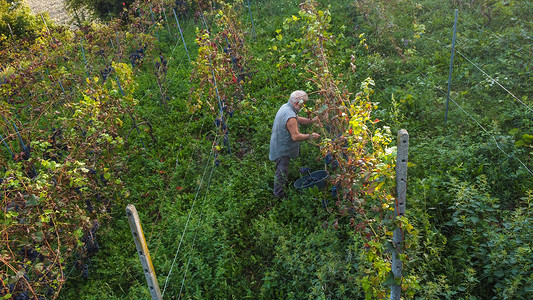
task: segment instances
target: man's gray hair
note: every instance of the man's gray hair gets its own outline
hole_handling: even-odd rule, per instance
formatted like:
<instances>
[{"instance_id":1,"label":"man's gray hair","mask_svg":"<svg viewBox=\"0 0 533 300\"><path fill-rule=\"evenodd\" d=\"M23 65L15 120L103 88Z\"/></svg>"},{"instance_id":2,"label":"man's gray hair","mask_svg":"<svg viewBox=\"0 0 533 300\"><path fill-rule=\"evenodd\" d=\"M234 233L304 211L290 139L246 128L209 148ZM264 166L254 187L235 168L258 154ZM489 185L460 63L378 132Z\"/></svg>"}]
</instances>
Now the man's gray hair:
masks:
<instances>
[{"instance_id":1,"label":"man's gray hair","mask_svg":"<svg viewBox=\"0 0 533 300\"><path fill-rule=\"evenodd\" d=\"M299 102L301 100L307 101L308 100L308 96L306 92L301 90L298 90L291 93L289 100L290 103L295 104Z\"/></svg>"}]
</instances>

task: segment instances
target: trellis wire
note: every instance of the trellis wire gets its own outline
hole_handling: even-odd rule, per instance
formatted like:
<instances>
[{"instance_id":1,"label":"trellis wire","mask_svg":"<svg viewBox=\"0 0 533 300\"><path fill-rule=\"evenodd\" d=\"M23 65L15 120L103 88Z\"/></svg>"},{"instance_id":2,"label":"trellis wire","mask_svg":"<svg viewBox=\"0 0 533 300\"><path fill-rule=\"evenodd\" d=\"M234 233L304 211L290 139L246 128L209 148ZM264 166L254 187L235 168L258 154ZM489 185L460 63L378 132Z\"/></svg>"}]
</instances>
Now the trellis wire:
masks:
<instances>
[{"instance_id":1,"label":"trellis wire","mask_svg":"<svg viewBox=\"0 0 533 300\"><path fill-rule=\"evenodd\" d=\"M499 82L483 70L476 64L459 50L455 49L456 52L462 57L475 67L480 71L487 77L492 81L496 83L496 84L510 95L516 100L526 107L529 110L533 112L533 109L526 104L517 97L510 91ZM447 45L435 39L430 39L440 44L445 47L450 47L450 45Z\"/></svg>"},{"instance_id":2,"label":"trellis wire","mask_svg":"<svg viewBox=\"0 0 533 300\"><path fill-rule=\"evenodd\" d=\"M169 62L171 59L172 61L173 55L179 44L179 40L178 40L173 48L173 49L169 58ZM167 86L171 84L175 76L178 72L177 71L173 73L173 74L169 80ZM151 90L147 89L144 95L140 98L139 97L139 101L143 100L148 94L150 91ZM181 60L179 64L178 66L182 65L181 64ZM117 42L118 40L118 32L117 34ZM110 38L111 43L113 44L112 40ZM168 23L167 21L167 25L168 27ZM166 13L165 16L166 18ZM172 40L172 35L171 38ZM117 52L118 54L118 49ZM119 85L120 87L120 82ZM181 30L180 31L181 33ZM166 90L165 91L166 93Z\"/></svg>"},{"instance_id":3,"label":"trellis wire","mask_svg":"<svg viewBox=\"0 0 533 300\"><path fill-rule=\"evenodd\" d=\"M476 22L477 23L472 23L471 21L473 20L469 19L465 19L461 16L459 16L459 19L465 21L464 24L467 25L474 25L471 27L474 27L479 31L484 34L488 34L490 36L497 39L502 40L501 36L497 36L499 35L491 30L487 30L487 27L483 27ZM522 50L523 47L517 47L516 45L512 45L517 51L518 50ZM512 46L510 45L512 44L506 44L506 46Z\"/></svg>"},{"instance_id":4,"label":"trellis wire","mask_svg":"<svg viewBox=\"0 0 533 300\"><path fill-rule=\"evenodd\" d=\"M195 197L186 222L179 244L172 263L171 268L168 275L167 276L162 294L163 298L165 293L169 278L170 278L174 266L181 247L187 228L193 211L200 191L202 187L207 170L208 166L214 151L214 147L211 147L211 151L209 157L208 155L208 160L204 169L203 174L196 192ZM218 136L215 139L214 143L215 143Z\"/></svg>"},{"instance_id":5,"label":"trellis wire","mask_svg":"<svg viewBox=\"0 0 533 300\"><path fill-rule=\"evenodd\" d=\"M467 57L460 52L460 51L456 49L457 53L460 55L470 63L474 66L486 76L494 82L509 94L515 99L523 105L529 110L533 112L533 109L526 104L518 98L511 92L495 79L484 71L478 65L473 62Z\"/></svg>"},{"instance_id":6,"label":"trellis wire","mask_svg":"<svg viewBox=\"0 0 533 300\"><path fill-rule=\"evenodd\" d=\"M151 14L152 23L156 25L154 25L154 30L156 34L158 41L158 42L160 41L157 29L157 24L156 24L152 8L153 7L149 6Z\"/></svg>"},{"instance_id":7,"label":"trellis wire","mask_svg":"<svg viewBox=\"0 0 533 300\"><path fill-rule=\"evenodd\" d=\"M202 219L205 203L208 193L211 181L214 168L213 164L212 166L208 181L202 204L202 209L201 209L199 218L197 223L197 227L194 236L191 246L191 252L194 248L195 242L198 234ZM182 292L184 285L188 268L191 260L190 256L187 262L183 276L182 282L178 296L178 300L181 299ZM213 163L214 164L214 160Z\"/></svg>"},{"instance_id":8,"label":"trellis wire","mask_svg":"<svg viewBox=\"0 0 533 300\"><path fill-rule=\"evenodd\" d=\"M139 135L140 140L141 138L141 142L143 146L143 148L146 148L143 140L135 120L131 113L129 113L131 120L132 118L133 125L136 129L136 130ZM118 76L115 76L119 89L123 97L125 96L124 92L120 84L120 80L119 80Z\"/></svg>"},{"instance_id":9,"label":"trellis wire","mask_svg":"<svg viewBox=\"0 0 533 300\"><path fill-rule=\"evenodd\" d=\"M176 68L176 70L170 78L167 84L167 85L166 89L170 84L171 86L172 81L177 73L178 73L178 67L181 66L181 59L177 67ZM179 40L177 40L175 45L173 48L173 49L169 58L169 62L173 59L173 55L179 44ZM139 100L140 101L146 97L150 91L148 88L147 91L145 93ZM165 88L165 92L167 91ZM172 35L171 38L172 40Z\"/></svg>"},{"instance_id":10,"label":"trellis wire","mask_svg":"<svg viewBox=\"0 0 533 300\"><path fill-rule=\"evenodd\" d=\"M210 58L208 57L210 68L212 75L214 83L214 85L218 102L220 116L223 117L223 108L221 102L220 96L219 95L217 83L212 62Z\"/></svg>"},{"instance_id":11,"label":"trellis wire","mask_svg":"<svg viewBox=\"0 0 533 300\"><path fill-rule=\"evenodd\" d=\"M208 164L214 152L214 147L212 147L210 155L207 163L199 186L196 193L195 198L193 202L193 206L190 212L179 244L168 275L165 284L162 295L164 296L168 282L169 277L170 278L172 271L174 265L181 247L182 242L194 207L206 173ZM210 58L209 59L212 74L215 84L215 88L218 102L221 116L223 116L223 111L220 99L212 65ZM173 8L173 13L174 13L183 42L187 51L186 45L182 35L181 28L177 19L177 16ZM212 168L209 179L209 185L213 170ZM185 279L186 273L185 273L181 288L183 289L183 283ZM214 145L219 136L217 136L213 142ZM193 241L193 245L196 238L196 234ZM190 257L187 264L188 267L190 260ZM207 27L207 25L204 18L204 23ZM170 81L175 77L173 75ZM228 147L230 150L229 144L228 140ZM203 205L201 210L203 213ZM207 196L207 189L205 196ZM224 134L227 136L227 133ZM205 198L204 199L205 204ZM180 290L181 295L181 289Z\"/></svg>"},{"instance_id":12,"label":"trellis wire","mask_svg":"<svg viewBox=\"0 0 533 300\"><path fill-rule=\"evenodd\" d=\"M19 137L20 142L23 148L27 148L22 140L19 132L18 129L14 123L12 124L15 128ZM0 136L0 138L12 156L13 157L15 156L14 155L10 148L3 137ZM80 44L81 47L85 65L87 68L87 62L83 46L80 41ZM117 83L119 87L121 94L125 97L124 92L121 87L120 80L116 76ZM60 80L58 80L58 83L63 93L66 93L64 88ZM43 18L43 22L49 34L50 34L50 32L43 17L41 14L41 18ZM117 31L116 39L117 37L117 45L119 48L120 44L118 32ZM111 44L114 48L113 42L114 41L110 40ZM87 75L89 78L89 74L87 70L86 69ZM69 276L73 269L71 269L71 272L66 276ZM139 130L136 126L137 132L139 132ZM177 45L174 48L173 53L177 46ZM180 30L180 35L181 33L181 28ZM168 28L168 24L167 22L167 26ZM156 29L156 33L157 35L157 31ZM141 140L142 142L142 138L141 136ZM144 142L143 145L144 147Z\"/></svg>"},{"instance_id":13,"label":"trellis wire","mask_svg":"<svg viewBox=\"0 0 533 300\"><path fill-rule=\"evenodd\" d=\"M190 218L193 209L198 196L200 190L203 183L209 162L212 156L214 156L214 147L212 147L208 160L204 169L204 172L195 196L192 207L187 220L181 239L170 270L166 280L162 295L164 295L169 277L170 278L173 267L181 246L185 232L187 228ZM198 229L201 221L205 204L205 200L207 196L210 185L212 174L213 174L214 166L212 165L209 178L206 187L206 192L205 192L199 219L197 223L197 229L194 236L192 244L191 249L193 248L198 233ZM185 272L184 273L184 277L182 281L182 285L180 289L180 294L179 298L181 298L181 293L182 289L189 263L191 258L189 258L187 263ZM219 137L218 134L212 144L215 145L217 140ZM213 164L216 162L213 160Z\"/></svg>"},{"instance_id":14,"label":"trellis wire","mask_svg":"<svg viewBox=\"0 0 533 300\"><path fill-rule=\"evenodd\" d=\"M457 105L460 109L462 111L474 121L478 124L478 125L485 133L489 134L494 141L498 149L510 158L513 158L513 156L512 156L506 152L502 149L497 141L494 137L494 135L490 134L476 119L467 112L456 102L451 98L450 99L451 101ZM530 170L518 157L514 157L514 158L516 158L529 173L531 175L533 175L533 171Z\"/></svg>"},{"instance_id":15,"label":"trellis wire","mask_svg":"<svg viewBox=\"0 0 533 300\"><path fill-rule=\"evenodd\" d=\"M532 171L526 166L524 162L517 157L516 156L514 157L510 155L502 149L497 141L492 134L489 133L474 117L465 110L454 100L450 96L450 99L455 105L459 107L459 109L471 119L486 133L491 136L495 143L498 149L508 157L517 159L520 163L527 171L530 175L533 175L533 171ZM429 80L429 78L415 66L411 64L423 77ZM435 85L434 87L439 91L445 95L446 95L446 92L439 88Z\"/></svg>"},{"instance_id":16,"label":"trellis wire","mask_svg":"<svg viewBox=\"0 0 533 300\"><path fill-rule=\"evenodd\" d=\"M195 139L195 144L192 148L191 156L189 160L190 161L193 159L194 151L198 150L199 143L199 139ZM192 163L188 163L185 172L184 177L187 175L191 165L193 165ZM163 200L166 195L170 187L170 185L168 185L163 194ZM189 120L188 124L190 124L192 120L193 115L191 114L189 118ZM178 157L176 157L176 163L175 167L176 169L179 163L178 160ZM200 133L203 129L204 125L203 122L200 128ZM172 148L173 150L176 144L174 143L173 143Z\"/></svg>"},{"instance_id":17,"label":"trellis wire","mask_svg":"<svg viewBox=\"0 0 533 300\"><path fill-rule=\"evenodd\" d=\"M173 11L180 34L186 51L188 59L190 63L191 61L188 51L183 35L175 10L173 8Z\"/></svg>"},{"instance_id":18,"label":"trellis wire","mask_svg":"<svg viewBox=\"0 0 533 300\"><path fill-rule=\"evenodd\" d=\"M171 29L170 31L170 29L168 20L166 14L164 6L163 9L163 13L165 20L166 25L169 33L169 37L172 39Z\"/></svg>"},{"instance_id":19,"label":"trellis wire","mask_svg":"<svg viewBox=\"0 0 533 300\"><path fill-rule=\"evenodd\" d=\"M208 57L210 68L212 75L215 89L219 107L220 114L220 118L222 122L224 121L223 108L221 102L221 100L219 94L218 87L216 79L214 72L214 68L211 60L209 56ZM231 149L229 141L229 137L227 131L227 125L226 127L225 134L223 140L223 144L227 144L230 155L231 153ZM204 18L204 23L206 27L206 30L208 30L207 23L205 23L205 19ZM203 18L203 13L202 16Z\"/></svg>"}]
</instances>

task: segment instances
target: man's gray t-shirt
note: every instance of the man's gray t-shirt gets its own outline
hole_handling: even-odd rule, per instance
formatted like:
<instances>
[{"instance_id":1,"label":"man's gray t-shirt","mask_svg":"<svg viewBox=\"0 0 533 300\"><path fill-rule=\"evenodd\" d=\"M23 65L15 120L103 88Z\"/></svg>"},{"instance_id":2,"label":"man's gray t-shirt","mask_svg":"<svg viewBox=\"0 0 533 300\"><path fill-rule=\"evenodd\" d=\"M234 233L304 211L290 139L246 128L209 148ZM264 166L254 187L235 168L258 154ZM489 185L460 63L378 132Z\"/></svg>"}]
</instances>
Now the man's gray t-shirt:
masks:
<instances>
[{"instance_id":1,"label":"man's gray t-shirt","mask_svg":"<svg viewBox=\"0 0 533 300\"><path fill-rule=\"evenodd\" d=\"M290 102L289 102L281 106L276 115L273 123L270 147L269 159L273 161L282 156L287 156L291 158L296 158L299 153L299 147L300 143L292 140L292 138L286 126L287 122L290 118L297 118L297 111Z\"/></svg>"}]
</instances>

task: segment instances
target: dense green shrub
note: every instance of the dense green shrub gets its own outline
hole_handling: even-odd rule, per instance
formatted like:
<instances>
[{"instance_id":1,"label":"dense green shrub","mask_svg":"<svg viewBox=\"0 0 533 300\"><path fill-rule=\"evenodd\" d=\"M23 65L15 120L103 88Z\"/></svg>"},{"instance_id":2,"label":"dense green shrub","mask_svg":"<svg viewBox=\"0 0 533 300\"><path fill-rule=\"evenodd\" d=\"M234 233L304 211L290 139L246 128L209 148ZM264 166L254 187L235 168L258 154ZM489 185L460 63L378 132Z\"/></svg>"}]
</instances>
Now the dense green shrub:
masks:
<instances>
[{"instance_id":1,"label":"dense green shrub","mask_svg":"<svg viewBox=\"0 0 533 300\"><path fill-rule=\"evenodd\" d=\"M42 21L39 17L32 14L29 7L22 1L16 1L0 0L0 45L2 49L8 46L7 39L15 40L21 42L25 40L28 42L35 38L42 25ZM52 23L46 14L42 15L50 26Z\"/></svg>"}]
</instances>

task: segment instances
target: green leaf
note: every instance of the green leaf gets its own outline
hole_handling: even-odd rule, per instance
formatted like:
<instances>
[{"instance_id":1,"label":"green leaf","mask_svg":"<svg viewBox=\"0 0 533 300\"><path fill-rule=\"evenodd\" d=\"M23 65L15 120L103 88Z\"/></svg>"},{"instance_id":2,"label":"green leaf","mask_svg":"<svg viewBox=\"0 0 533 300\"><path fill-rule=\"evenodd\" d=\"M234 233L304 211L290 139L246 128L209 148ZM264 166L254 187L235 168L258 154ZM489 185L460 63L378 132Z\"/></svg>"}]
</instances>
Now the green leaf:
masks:
<instances>
[{"instance_id":1,"label":"green leaf","mask_svg":"<svg viewBox=\"0 0 533 300\"><path fill-rule=\"evenodd\" d=\"M33 194L30 194L27 201L26 201L25 205L28 206L36 206L40 204L40 198L37 196Z\"/></svg>"},{"instance_id":2,"label":"green leaf","mask_svg":"<svg viewBox=\"0 0 533 300\"><path fill-rule=\"evenodd\" d=\"M526 144L533 144L533 135L528 134L524 134L522 138Z\"/></svg>"},{"instance_id":3,"label":"green leaf","mask_svg":"<svg viewBox=\"0 0 533 300\"><path fill-rule=\"evenodd\" d=\"M510 130L509 133L509 134L514 135L518 134L520 131L518 128L514 128Z\"/></svg>"},{"instance_id":4,"label":"green leaf","mask_svg":"<svg viewBox=\"0 0 533 300\"><path fill-rule=\"evenodd\" d=\"M44 238L44 234L43 232L39 230L40 231L38 231L34 234L34 238L36 242L42 242Z\"/></svg>"},{"instance_id":5,"label":"green leaf","mask_svg":"<svg viewBox=\"0 0 533 300\"><path fill-rule=\"evenodd\" d=\"M499 271L494 272L494 275L498 277L499 278L503 278L505 275L503 271L501 270L497 270Z\"/></svg>"},{"instance_id":6,"label":"green leaf","mask_svg":"<svg viewBox=\"0 0 533 300\"><path fill-rule=\"evenodd\" d=\"M396 282L394 275L392 272L393 271L389 271L385 280L383 283L383 285L388 286L394 285Z\"/></svg>"},{"instance_id":7,"label":"green leaf","mask_svg":"<svg viewBox=\"0 0 533 300\"><path fill-rule=\"evenodd\" d=\"M325 104L316 112L319 114L324 112L330 107L326 104Z\"/></svg>"}]
</instances>

